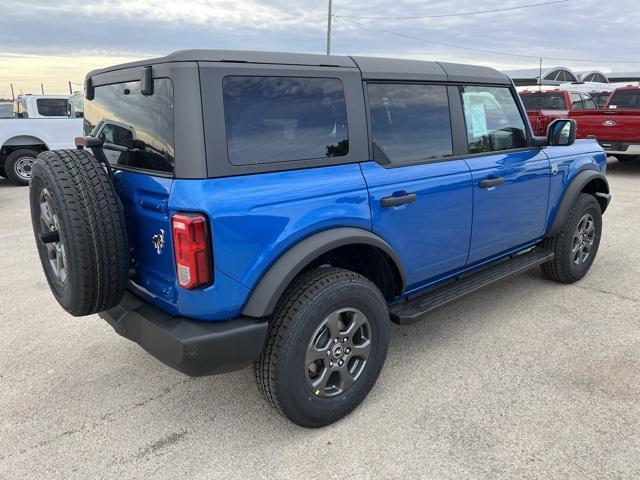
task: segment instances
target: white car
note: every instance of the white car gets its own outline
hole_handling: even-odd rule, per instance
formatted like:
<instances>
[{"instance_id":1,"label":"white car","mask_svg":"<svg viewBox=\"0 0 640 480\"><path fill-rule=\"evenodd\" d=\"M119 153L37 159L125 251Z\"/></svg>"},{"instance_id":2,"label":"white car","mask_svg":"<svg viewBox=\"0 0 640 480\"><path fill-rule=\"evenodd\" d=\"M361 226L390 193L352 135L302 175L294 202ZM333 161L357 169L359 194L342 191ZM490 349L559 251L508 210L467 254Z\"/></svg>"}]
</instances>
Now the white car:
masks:
<instances>
[{"instance_id":1,"label":"white car","mask_svg":"<svg viewBox=\"0 0 640 480\"><path fill-rule=\"evenodd\" d=\"M48 150L74 148L74 138L83 135L83 118L71 118L69 112L69 96L37 95L18 96L13 105L14 118L0 119L0 175L19 185L28 185L31 174L32 163L40 152Z\"/></svg>"}]
</instances>

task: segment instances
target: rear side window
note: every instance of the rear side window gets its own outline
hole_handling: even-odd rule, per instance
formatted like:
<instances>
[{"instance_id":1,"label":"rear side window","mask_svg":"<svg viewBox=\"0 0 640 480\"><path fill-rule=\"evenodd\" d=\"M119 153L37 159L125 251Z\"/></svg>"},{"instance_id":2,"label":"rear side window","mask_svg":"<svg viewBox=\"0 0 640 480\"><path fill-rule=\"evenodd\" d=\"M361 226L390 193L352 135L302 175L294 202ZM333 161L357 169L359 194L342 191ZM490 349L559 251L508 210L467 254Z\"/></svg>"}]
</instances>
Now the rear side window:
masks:
<instances>
[{"instance_id":1,"label":"rear side window","mask_svg":"<svg viewBox=\"0 0 640 480\"><path fill-rule=\"evenodd\" d=\"M230 162L234 165L248 165L320 158L346 156L349 149L347 117L343 85L339 79L322 78L249 76L229 76L223 82L224 111L228 153Z\"/></svg>"},{"instance_id":2,"label":"rear side window","mask_svg":"<svg viewBox=\"0 0 640 480\"><path fill-rule=\"evenodd\" d=\"M128 148L122 152L105 148L105 153L110 162L115 165L167 173L174 173L174 120L173 87L171 79L154 79L153 95L141 95L139 81L99 86L95 88L94 100L84 102L84 133L100 137L108 143Z\"/></svg>"},{"instance_id":3,"label":"rear side window","mask_svg":"<svg viewBox=\"0 0 640 480\"><path fill-rule=\"evenodd\" d=\"M64 117L68 116L68 100L64 99L37 99L36 102L38 113L43 116L54 117Z\"/></svg>"},{"instance_id":4,"label":"rear side window","mask_svg":"<svg viewBox=\"0 0 640 480\"><path fill-rule=\"evenodd\" d=\"M585 109L595 109L598 107L597 106L594 100L589 96L585 94L582 94L583 103Z\"/></svg>"},{"instance_id":5,"label":"rear side window","mask_svg":"<svg viewBox=\"0 0 640 480\"><path fill-rule=\"evenodd\" d=\"M374 145L374 155L377 148L381 150L386 161L395 164L406 164L417 163L452 155L452 137L448 97L446 87L442 85L396 84L371 84L367 85L372 138Z\"/></svg>"},{"instance_id":6,"label":"rear side window","mask_svg":"<svg viewBox=\"0 0 640 480\"><path fill-rule=\"evenodd\" d=\"M571 95L572 109L576 110L583 109L583 105L581 96L577 93L571 93Z\"/></svg>"},{"instance_id":7,"label":"rear side window","mask_svg":"<svg viewBox=\"0 0 640 480\"><path fill-rule=\"evenodd\" d=\"M475 86L465 86L460 88L466 123L469 148L469 153L477 153L499 151L526 147L526 141L525 124L510 89L505 87Z\"/></svg>"}]
</instances>

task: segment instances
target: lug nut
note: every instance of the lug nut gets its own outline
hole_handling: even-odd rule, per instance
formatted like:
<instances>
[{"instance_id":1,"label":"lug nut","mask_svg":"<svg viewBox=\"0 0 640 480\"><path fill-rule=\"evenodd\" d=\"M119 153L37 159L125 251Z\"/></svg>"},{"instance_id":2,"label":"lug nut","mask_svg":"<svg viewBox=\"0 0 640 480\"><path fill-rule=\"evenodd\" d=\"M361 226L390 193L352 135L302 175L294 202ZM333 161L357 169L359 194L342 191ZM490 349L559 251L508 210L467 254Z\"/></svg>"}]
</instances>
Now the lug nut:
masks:
<instances>
[{"instance_id":1,"label":"lug nut","mask_svg":"<svg viewBox=\"0 0 640 480\"><path fill-rule=\"evenodd\" d=\"M330 362L329 365L331 367L335 366L334 365L333 362Z\"/></svg>"},{"instance_id":2,"label":"lug nut","mask_svg":"<svg viewBox=\"0 0 640 480\"><path fill-rule=\"evenodd\" d=\"M343 343L346 343L348 340L348 338L346 337L344 338L343 339Z\"/></svg>"},{"instance_id":3,"label":"lug nut","mask_svg":"<svg viewBox=\"0 0 640 480\"><path fill-rule=\"evenodd\" d=\"M339 366L342 366L344 362L342 361L344 360L340 360L338 363Z\"/></svg>"},{"instance_id":4,"label":"lug nut","mask_svg":"<svg viewBox=\"0 0 640 480\"><path fill-rule=\"evenodd\" d=\"M331 351L329 350L327 350L326 353L329 357L331 355Z\"/></svg>"},{"instance_id":5,"label":"lug nut","mask_svg":"<svg viewBox=\"0 0 640 480\"><path fill-rule=\"evenodd\" d=\"M338 339L336 338L332 341L335 343L339 342L338 341Z\"/></svg>"},{"instance_id":6,"label":"lug nut","mask_svg":"<svg viewBox=\"0 0 640 480\"><path fill-rule=\"evenodd\" d=\"M350 349L348 348L346 348L345 351L346 354L349 354L350 353Z\"/></svg>"}]
</instances>

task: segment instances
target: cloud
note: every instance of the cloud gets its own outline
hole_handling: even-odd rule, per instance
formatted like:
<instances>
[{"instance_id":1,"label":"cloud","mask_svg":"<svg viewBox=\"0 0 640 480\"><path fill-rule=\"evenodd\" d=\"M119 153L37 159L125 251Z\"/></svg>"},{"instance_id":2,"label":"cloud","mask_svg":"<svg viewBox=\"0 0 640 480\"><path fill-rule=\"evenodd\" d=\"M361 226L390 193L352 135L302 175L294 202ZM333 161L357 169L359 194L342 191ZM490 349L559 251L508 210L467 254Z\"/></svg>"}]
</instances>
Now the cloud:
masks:
<instances>
[{"instance_id":1,"label":"cloud","mask_svg":"<svg viewBox=\"0 0 640 480\"><path fill-rule=\"evenodd\" d=\"M323 53L325 48L326 16L326 0L272 0L268 1L248 0L109 0L40 2L29 0L4 0L0 33L0 94L8 81L27 83L38 77L52 78L47 58L60 59L68 58L72 70L57 71L56 75L73 75L73 81L81 82L84 72L120 58L132 59L163 55L182 48L206 48L289 51ZM357 20L362 23L411 36L440 42L523 55L583 59L639 60L640 38L635 27L640 23L640 11L635 0L570 0L566 3L492 14L419 20ZM537 60L513 56L486 54L431 44L367 29L338 18L334 21L333 52L339 54L359 54L452 61L491 65L507 69L537 66ZM432 0L428 2L421 0L335 0L334 13L339 16L356 15L384 16L425 15L508 7L525 4L528 0L493 0L479 4L476 0ZM595 68L606 70L640 70L640 64L580 62L544 60L546 66L561 64L580 70ZM38 55L38 61L33 61L29 75L17 72L15 61L6 55ZM64 65L58 59L50 65ZM29 69L28 61L19 67Z\"/></svg>"}]
</instances>

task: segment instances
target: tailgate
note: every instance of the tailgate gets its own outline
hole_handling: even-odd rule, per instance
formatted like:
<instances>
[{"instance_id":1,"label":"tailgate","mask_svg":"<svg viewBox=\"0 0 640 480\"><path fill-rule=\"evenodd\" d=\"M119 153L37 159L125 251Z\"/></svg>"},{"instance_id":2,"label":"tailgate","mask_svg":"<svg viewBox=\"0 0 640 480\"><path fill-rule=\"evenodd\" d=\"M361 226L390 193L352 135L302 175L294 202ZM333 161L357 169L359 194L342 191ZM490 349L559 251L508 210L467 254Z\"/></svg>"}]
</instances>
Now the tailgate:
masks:
<instances>
[{"instance_id":1,"label":"tailgate","mask_svg":"<svg viewBox=\"0 0 640 480\"><path fill-rule=\"evenodd\" d=\"M627 143L640 143L640 111L636 110L630 111L616 110L613 109L609 110L588 110L571 112L569 116L577 121L577 138L586 138L591 135L596 137L600 141L618 142Z\"/></svg>"}]
</instances>

